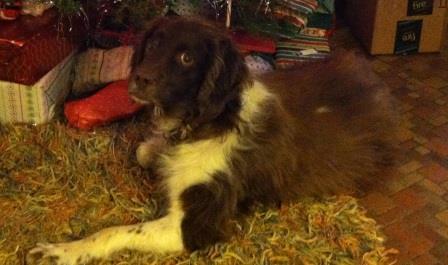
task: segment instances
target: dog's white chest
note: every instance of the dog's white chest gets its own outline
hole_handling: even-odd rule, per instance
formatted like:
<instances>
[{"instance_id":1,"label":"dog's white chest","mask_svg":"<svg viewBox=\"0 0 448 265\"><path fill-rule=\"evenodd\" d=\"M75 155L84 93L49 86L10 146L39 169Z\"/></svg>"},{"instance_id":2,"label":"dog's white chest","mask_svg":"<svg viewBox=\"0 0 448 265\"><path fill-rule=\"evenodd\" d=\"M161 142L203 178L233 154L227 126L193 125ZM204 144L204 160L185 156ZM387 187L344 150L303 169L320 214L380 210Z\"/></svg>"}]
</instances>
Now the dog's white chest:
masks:
<instances>
[{"instance_id":1,"label":"dog's white chest","mask_svg":"<svg viewBox=\"0 0 448 265\"><path fill-rule=\"evenodd\" d=\"M236 147L238 143L238 138L237 133L232 132L227 134L224 138L219 138L209 139L187 144L181 144L172 148L166 155L162 155L161 160L161 173L164 175L169 186L172 191L181 192L187 188L197 184L209 182L212 178L213 174L220 171L225 173L229 171L229 160L232 149Z\"/></svg>"}]
</instances>

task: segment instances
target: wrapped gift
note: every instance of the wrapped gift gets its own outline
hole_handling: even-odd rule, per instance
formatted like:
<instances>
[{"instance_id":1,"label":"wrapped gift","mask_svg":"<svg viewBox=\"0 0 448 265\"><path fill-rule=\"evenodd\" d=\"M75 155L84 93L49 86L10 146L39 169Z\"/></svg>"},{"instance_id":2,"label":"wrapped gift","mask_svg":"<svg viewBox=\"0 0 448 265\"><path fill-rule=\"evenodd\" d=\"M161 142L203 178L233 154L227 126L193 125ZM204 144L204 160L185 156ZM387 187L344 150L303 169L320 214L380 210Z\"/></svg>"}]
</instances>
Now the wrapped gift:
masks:
<instances>
[{"instance_id":1,"label":"wrapped gift","mask_svg":"<svg viewBox=\"0 0 448 265\"><path fill-rule=\"evenodd\" d=\"M254 74L255 75L261 75L265 73L273 71L273 65L267 60L260 55L254 54L252 54L245 57L245 62L250 72Z\"/></svg>"},{"instance_id":2,"label":"wrapped gift","mask_svg":"<svg viewBox=\"0 0 448 265\"><path fill-rule=\"evenodd\" d=\"M27 85L33 85L75 50L80 39L76 34L80 32L80 27L74 18L71 22L59 20L59 14L54 10L48 10L41 16L35 17L27 15L21 16L17 19L12 21L0 21L0 80ZM67 30L70 26L71 30Z\"/></svg>"},{"instance_id":3,"label":"wrapped gift","mask_svg":"<svg viewBox=\"0 0 448 265\"><path fill-rule=\"evenodd\" d=\"M73 101L67 102L64 107L64 112L69 124L80 129L91 129L97 126L104 125L117 120L132 116L138 111L143 108L143 105L137 103L131 99L128 93L128 80L121 80L110 84L93 95L89 97Z\"/></svg>"},{"instance_id":4,"label":"wrapped gift","mask_svg":"<svg viewBox=\"0 0 448 265\"><path fill-rule=\"evenodd\" d=\"M255 52L259 52L271 54L275 53L276 49L275 41L269 38L258 36L251 35L246 32L242 31L231 31L231 37L234 42L242 53Z\"/></svg>"},{"instance_id":5,"label":"wrapped gift","mask_svg":"<svg viewBox=\"0 0 448 265\"><path fill-rule=\"evenodd\" d=\"M63 103L70 89L71 81L71 74L74 62L74 53L72 53L37 82L32 85L27 85L5 81L0 81L0 122L5 123L22 123L39 124L47 122L53 117L57 107Z\"/></svg>"},{"instance_id":6,"label":"wrapped gift","mask_svg":"<svg viewBox=\"0 0 448 265\"><path fill-rule=\"evenodd\" d=\"M277 43L276 62L277 68L289 68L295 65L313 61L317 61L327 59L330 53L330 48L327 30L315 28L307 28L302 30L298 38L294 39L282 39Z\"/></svg>"},{"instance_id":7,"label":"wrapped gift","mask_svg":"<svg viewBox=\"0 0 448 265\"><path fill-rule=\"evenodd\" d=\"M87 92L90 92L97 89L99 85L101 85L115 81L128 79L131 69L131 62L134 49L130 46L121 46L109 50L93 48L89 49L78 56L77 62L75 68L75 78L72 90L74 95L81 95Z\"/></svg>"},{"instance_id":8,"label":"wrapped gift","mask_svg":"<svg viewBox=\"0 0 448 265\"><path fill-rule=\"evenodd\" d=\"M55 108L64 101L69 90L74 61L74 54L82 38L83 26L79 20L73 17L70 23L61 18L55 10L51 9L39 16L23 15L12 21L0 21L0 122L25 123L39 124L50 120L55 112Z\"/></svg>"}]
</instances>

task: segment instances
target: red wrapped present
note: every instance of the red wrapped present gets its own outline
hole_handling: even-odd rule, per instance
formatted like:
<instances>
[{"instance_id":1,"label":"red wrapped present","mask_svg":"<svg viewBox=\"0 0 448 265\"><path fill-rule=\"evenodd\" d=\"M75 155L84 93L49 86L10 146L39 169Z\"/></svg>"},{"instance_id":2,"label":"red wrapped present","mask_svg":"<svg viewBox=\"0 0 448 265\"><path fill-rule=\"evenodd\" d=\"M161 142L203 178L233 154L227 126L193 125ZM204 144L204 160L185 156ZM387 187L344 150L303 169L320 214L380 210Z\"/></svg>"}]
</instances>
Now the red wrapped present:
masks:
<instances>
[{"instance_id":1,"label":"red wrapped present","mask_svg":"<svg viewBox=\"0 0 448 265\"><path fill-rule=\"evenodd\" d=\"M28 85L34 84L47 73L72 53L80 40L79 35L83 26L75 20L71 22L61 23L65 26L58 28L59 16L55 10L48 10L41 16L36 17L24 15L13 21L0 21L0 80ZM71 32L67 29L71 27Z\"/></svg>"},{"instance_id":2,"label":"red wrapped present","mask_svg":"<svg viewBox=\"0 0 448 265\"><path fill-rule=\"evenodd\" d=\"M90 129L96 126L103 125L113 121L131 116L136 112L140 110L143 106L134 102L128 95L128 81L117 81L105 87L95 94L87 98L86 98L65 103L64 113L70 125L83 129Z\"/></svg>"},{"instance_id":3,"label":"red wrapped present","mask_svg":"<svg viewBox=\"0 0 448 265\"><path fill-rule=\"evenodd\" d=\"M258 52L272 54L276 52L276 44L274 40L267 38L258 36L254 36L242 31L235 31L231 33L232 39L236 44L242 53L249 52Z\"/></svg>"}]
</instances>

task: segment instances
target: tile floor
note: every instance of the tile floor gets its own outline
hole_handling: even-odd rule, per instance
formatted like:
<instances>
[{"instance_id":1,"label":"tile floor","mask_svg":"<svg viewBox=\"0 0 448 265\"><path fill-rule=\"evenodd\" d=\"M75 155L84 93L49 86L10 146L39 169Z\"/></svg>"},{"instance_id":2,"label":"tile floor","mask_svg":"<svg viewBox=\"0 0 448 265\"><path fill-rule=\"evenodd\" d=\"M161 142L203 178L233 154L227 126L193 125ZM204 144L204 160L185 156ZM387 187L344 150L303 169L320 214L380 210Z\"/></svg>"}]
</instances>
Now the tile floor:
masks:
<instances>
[{"instance_id":1,"label":"tile floor","mask_svg":"<svg viewBox=\"0 0 448 265\"><path fill-rule=\"evenodd\" d=\"M394 96L398 99L397 105L403 118L402 127L399 133L400 145L403 155L399 160L397 168L387 176L387 181L380 187L362 197L362 204L369 210L369 215L377 220L384 227L384 231L388 238L388 245L400 250L398 257L398 264L411 265L448 265L448 259L448 40L442 53L401 56L383 56L369 57L370 61L375 72L390 86ZM359 43L352 37L347 28L343 27L336 34L333 39L335 49L341 47L353 49L360 49Z\"/></svg>"}]
</instances>

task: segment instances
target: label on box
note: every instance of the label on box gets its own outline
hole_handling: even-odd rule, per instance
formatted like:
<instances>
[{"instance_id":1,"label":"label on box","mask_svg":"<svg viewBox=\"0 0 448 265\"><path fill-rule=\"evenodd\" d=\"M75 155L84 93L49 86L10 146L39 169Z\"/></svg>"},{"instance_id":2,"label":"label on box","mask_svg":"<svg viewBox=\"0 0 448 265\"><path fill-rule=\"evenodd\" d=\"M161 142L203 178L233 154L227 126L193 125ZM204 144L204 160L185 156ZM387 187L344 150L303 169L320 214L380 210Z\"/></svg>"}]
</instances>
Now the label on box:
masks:
<instances>
[{"instance_id":1,"label":"label on box","mask_svg":"<svg viewBox=\"0 0 448 265\"><path fill-rule=\"evenodd\" d=\"M434 0L408 0L408 5L407 16L408 16L429 15L433 13L433 8Z\"/></svg>"},{"instance_id":2,"label":"label on box","mask_svg":"<svg viewBox=\"0 0 448 265\"><path fill-rule=\"evenodd\" d=\"M404 21L397 21L397 28L396 32L394 54L407 54L414 53L418 52L420 43L421 33L423 20L408 20Z\"/></svg>"}]
</instances>

